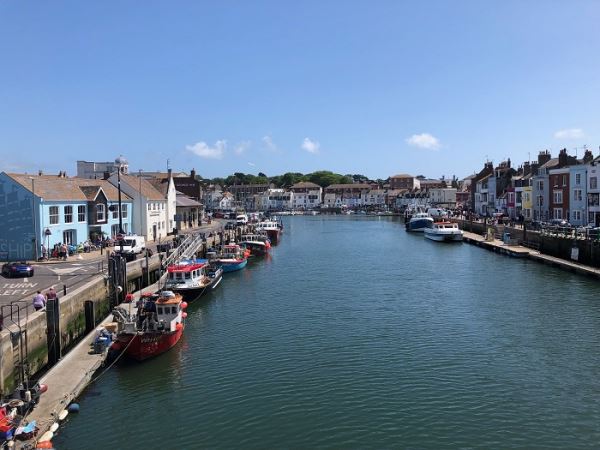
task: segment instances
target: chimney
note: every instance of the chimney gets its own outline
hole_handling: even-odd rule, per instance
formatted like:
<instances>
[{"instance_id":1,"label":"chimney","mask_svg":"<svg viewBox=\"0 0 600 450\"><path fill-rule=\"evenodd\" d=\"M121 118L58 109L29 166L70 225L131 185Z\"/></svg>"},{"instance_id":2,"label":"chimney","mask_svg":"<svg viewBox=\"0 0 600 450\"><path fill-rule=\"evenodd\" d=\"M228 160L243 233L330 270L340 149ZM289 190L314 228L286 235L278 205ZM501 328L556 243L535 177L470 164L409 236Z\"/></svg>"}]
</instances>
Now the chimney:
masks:
<instances>
[{"instance_id":1,"label":"chimney","mask_svg":"<svg viewBox=\"0 0 600 450\"><path fill-rule=\"evenodd\" d=\"M586 164L590 162L594 159L592 152L588 149L587 148L584 154L583 161Z\"/></svg>"},{"instance_id":2,"label":"chimney","mask_svg":"<svg viewBox=\"0 0 600 450\"><path fill-rule=\"evenodd\" d=\"M110 173L107 171L106 170L103 174L103 180L108 180L110 176Z\"/></svg>"},{"instance_id":3,"label":"chimney","mask_svg":"<svg viewBox=\"0 0 600 450\"><path fill-rule=\"evenodd\" d=\"M195 169L192 169L190 173L190 178L195 179L196 175Z\"/></svg>"},{"instance_id":4,"label":"chimney","mask_svg":"<svg viewBox=\"0 0 600 450\"><path fill-rule=\"evenodd\" d=\"M529 161L523 163L523 176L526 176L530 174L531 172L531 166L529 162Z\"/></svg>"},{"instance_id":5,"label":"chimney","mask_svg":"<svg viewBox=\"0 0 600 450\"><path fill-rule=\"evenodd\" d=\"M547 150L543 150L545 151L540 151L538 155L538 166L541 166L550 160L551 158L550 152Z\"/></svg>"},{"instance_id":6,"label":"chimney","mask_svg":"<svg viewBox=\"0 0 600 450\"><path fill-rule=\"evenodd\" d=\"M535 176L539 175L538 174L539 167L539 163L537 162L532 162L531 165L531 174Z\"/></svg>"},{"instance_id":7,"label":"chimney","mask_svg":"<svg viewBox=\"0 0 600 450\"><path fill-rule=\"evenodd\" d=\"M43 175L43 171L41 170L38 171L38 176L42 176Z\"/></svg>"},{"instance_id":8,"label":"chimney","mask_svg":"<svg viewBox=\"0 0 600 450\"><path fill-rule=\"evenodd\" d=\"M560 149L558 160L559 158L559 167L562 167L567 166L568 157L566 148L565 148L561 150Z\"/></svg>"},{"instance_id":9,"label":"chimney","mask_svg":"<svg viewBox=\"0 0 600 450\"><path fill-rule=\"evenodd\" d=\"M168 168L168 178L171 179L172 177L172 169L170 168Z\"/></svg>"}]
</instances>

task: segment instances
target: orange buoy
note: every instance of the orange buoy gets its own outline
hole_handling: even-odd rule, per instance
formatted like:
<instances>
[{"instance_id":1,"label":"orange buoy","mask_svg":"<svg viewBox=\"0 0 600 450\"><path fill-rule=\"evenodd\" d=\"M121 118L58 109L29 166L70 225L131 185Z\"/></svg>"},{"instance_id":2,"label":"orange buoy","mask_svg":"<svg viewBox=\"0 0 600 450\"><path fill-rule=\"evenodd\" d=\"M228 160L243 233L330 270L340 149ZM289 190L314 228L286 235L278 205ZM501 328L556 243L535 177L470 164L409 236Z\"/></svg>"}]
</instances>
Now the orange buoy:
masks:
<instances>
[{"instance_id":1,"label":"orange buoy","mask_svg":"<svg viewBox=\"0 0 600 450\"><path fill-rule=\"evenodd\" d=\"M181 303L181 309L186 309L188 307L188 303L184 301L184 302Z\"/></svg>"},{"instance_id":2,"label":"orange buoy","mask_svg":"<svg viewBox=\"0 0 600 450\"><path fill-rule=\"evenodd\" d=\"M42 449L52 449L54 448L52 442L50 441L41 441L37 443L35 448Z\"/></svg>"}]
</instances>

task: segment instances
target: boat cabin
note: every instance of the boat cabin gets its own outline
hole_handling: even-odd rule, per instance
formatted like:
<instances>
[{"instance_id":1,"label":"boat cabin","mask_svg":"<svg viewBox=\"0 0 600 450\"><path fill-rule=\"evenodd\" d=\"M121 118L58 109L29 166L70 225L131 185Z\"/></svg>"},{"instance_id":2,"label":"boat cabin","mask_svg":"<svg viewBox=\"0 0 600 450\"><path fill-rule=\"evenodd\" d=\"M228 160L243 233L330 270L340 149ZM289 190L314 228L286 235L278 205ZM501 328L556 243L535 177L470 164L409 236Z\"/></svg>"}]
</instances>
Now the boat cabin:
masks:
<instances>
[{"instance_id":1,"label":"boat cabin","mask_svg":"<svg viewBox=\"0 0 600 450\"><path fill-rule=\"evenodd\" d=\"M187 284L191 283L195 280L202 278L205 274L204 268L207 264L206 262L198 263L172 265L168 267L167 272L168 270L167 284Z\"/></svg>"},{"instance_id":2,"label":"boat cabin","mask_svg":"<svg viewBox=\"0 0 600 450\"><path fill-rule=\"evenodd\" d=\"M182 297L170 291L163 291L160 297L156 301L156 315L157 329L160 330L175 331L177 323L181 322L181 309Z\"/></svg>"}]
</instances>

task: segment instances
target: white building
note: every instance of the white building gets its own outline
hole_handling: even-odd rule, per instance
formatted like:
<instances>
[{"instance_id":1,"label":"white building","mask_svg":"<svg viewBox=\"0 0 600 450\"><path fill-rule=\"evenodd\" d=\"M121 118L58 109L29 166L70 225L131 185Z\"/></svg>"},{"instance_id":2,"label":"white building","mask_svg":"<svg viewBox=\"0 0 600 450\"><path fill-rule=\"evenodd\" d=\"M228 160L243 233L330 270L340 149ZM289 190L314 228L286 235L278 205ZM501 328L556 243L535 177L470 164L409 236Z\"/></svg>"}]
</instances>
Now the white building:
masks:
<instances>
[{"instance_id":1,"label":"white building","mask_svg":"<svg viewBox=\"0 0 600 450\"><path fill-rule=\"evenodd\" d=\"M121 166L121 172L128 175L128 163L126 159L120 156L118 163L114 161L112 162L90 162L81 160L77 162L77 178L98 179L104 179L106 174L116 173L117 167Z\"/></svg>"},{"instance_id":2,"label":"white building","mask_svg":"<svg viewBox=\"0 0 600 450\"><path fill-rule=\"evenodd\" d=\"M371 190L364 192L363 205L367 206L382 207L386 206L386 191L382 189L371 189Z\"/></svg>"},{"instance_id":3,"label":"white building","mask_svg":"<svg viewBox=\"0 0 600 450\"><path fill-rule=\"evenodd\" d=\"M435 205L450 209L456 208L456 198L457 188L431 188L428 192L429 200L432 205Z\"/></svg>"},{"instance_id":4,"label":"white building","mask_svg":"<svg viewBox=\"0 0 600 450\"><path fill-rule=\"evenodd\" d=\"M159 191L147 180L142 177L138 177L126 174L120 174L121 191L125 193L133 199L133 221L132 225L134 234L144 235L148 241L166 237L168 233L172 231L172 227L169 227L170 221L174 220L174 212L172 217L167 217L168 202L166 197ZM110 176L109 180L114 186L118 187L118 177L116 172Z\"/></svg>"},{"instance_id":5,"label":"white building","mask_svg":"<svg viewBox=\"0 0 600 450\"><path fill-rule=\"evenodd\" d=\"M292 208L297 210L298 209L302 210L319 208L322 202L322 195L323 189L317 184L310 182L300 182L291 186L289 190L293 193L292 204Z\"/></svg>"},{"instance_id":6,"label":"white building","mask_svg":"<svg viewBox=\"0 0 600 450\"><path fill-rule=\"evenodd\" d=\"M264 193L255 195L255 208L262 211L271 210L281 211L282 210L291 210L293 206L294 193L280 188L269 188Z\"/></svg>"}]
</instances>

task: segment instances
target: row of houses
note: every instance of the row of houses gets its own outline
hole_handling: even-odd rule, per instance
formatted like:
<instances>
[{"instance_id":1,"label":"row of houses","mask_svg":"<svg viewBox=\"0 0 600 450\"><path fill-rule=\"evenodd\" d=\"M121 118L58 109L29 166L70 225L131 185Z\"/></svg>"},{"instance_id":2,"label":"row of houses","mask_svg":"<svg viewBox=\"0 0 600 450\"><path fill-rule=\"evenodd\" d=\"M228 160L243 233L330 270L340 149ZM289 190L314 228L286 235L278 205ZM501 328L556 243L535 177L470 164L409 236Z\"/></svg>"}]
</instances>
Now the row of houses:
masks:
<instances>
[{"instance_id":1,"label":"row of houses","mask_svg":"<svg viewBox=\"0 0 600 450\"><path fill-rule=\"evenodd\" d=\"M152 176L147 173L130 174L125 158L117 158L115 166L111 168L102 167L102 174L92 173L85 176L68 177L64 171L51 175L40 172L35 174L0 173L0 222L3 232L0 236L0 260L34 259L42 255L43 250L53 248L55 244L77 245L87 241L96 242L117 236L121 230L126 234L144 235L148 241L158 241L175 231L197 226L202 219L203 211L199 190L196 198L187 195L176 188L175 179L170 170L160 176ZM119 202L122 206L119 220Z\"/></svg>"},{"instance_id":2,"label":"row of houses","mask_svg":"<svg viewBox=\"0 0 600 450\"><path fill-rule=\"evenodd\" d=\"M548 221L552 219L565 220L576 226L594 225L600 227L600 189L598 182L600 163L600 156L595 158L590 150L586 150L582 158L567 154L567 149L562 149L554 159L548 150L540 151L536 161L524 163L516 169L512 168L510 159L502 162L496 167L490 162L485 163L483 169L467 180L470 197L467 208L478 214L485 216L502 213L514 219L521 219L527 221Z\"/></svg>"}]
</instances>

